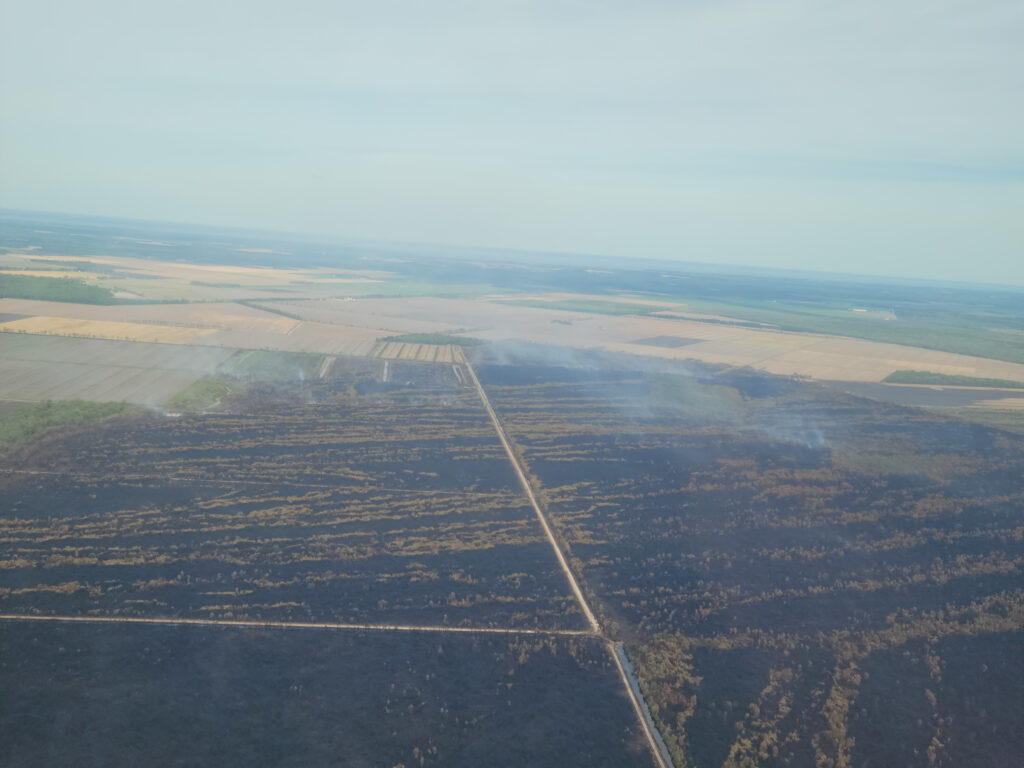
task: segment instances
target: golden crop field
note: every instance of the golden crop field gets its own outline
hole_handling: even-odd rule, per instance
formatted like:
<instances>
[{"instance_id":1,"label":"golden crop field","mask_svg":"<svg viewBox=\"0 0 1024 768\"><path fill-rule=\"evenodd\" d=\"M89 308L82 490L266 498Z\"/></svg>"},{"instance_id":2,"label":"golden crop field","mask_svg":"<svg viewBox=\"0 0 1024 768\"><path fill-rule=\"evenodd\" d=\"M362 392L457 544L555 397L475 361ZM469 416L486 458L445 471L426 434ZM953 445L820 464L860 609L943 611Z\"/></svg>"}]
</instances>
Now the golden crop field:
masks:
<instances>
[{"instance_id":1,"label":"golden crop field","mask_svg":"<svg viewBox=\"0 0 1024 768\"><path fill-rule=\"evenodd\" d=\"M175 326L43 316L35 316L0 323L0 332L69 336L104 339L179 344L188 344L215 332L215 329L181 327Z\"/></svg>"},{"instance_id":2,"label":"golden crop field","mask_svg":"<svg viewBox=\"0 0 1024 768\"><path fill-rule=\"evenodd\" d=\"M442 345L382 341L377 343L367 356L375 358L437 363L455 363L464 362L464 358L460 347L452 345Z\"/></svg>"}]
</instances>

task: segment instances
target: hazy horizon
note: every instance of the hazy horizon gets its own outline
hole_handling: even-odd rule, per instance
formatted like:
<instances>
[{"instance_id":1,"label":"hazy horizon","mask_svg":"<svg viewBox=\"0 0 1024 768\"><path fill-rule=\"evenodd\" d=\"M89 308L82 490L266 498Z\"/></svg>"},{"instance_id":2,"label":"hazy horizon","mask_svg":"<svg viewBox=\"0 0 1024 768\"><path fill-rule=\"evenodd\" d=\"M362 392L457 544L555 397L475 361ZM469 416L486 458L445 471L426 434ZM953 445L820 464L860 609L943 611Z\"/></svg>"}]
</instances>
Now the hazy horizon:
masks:
<instances>
[{"instance_id":1,"label":"hazy horizon","mask_svg":"<svg viewBox=\"0 0 1024 768\"><path fill-rule=\"evenodd\" d=\"M285 8L259 1L239 10L189 1L171 7L106 0L94 4L8 2L0 17L0 207L387 241L637 258L899 278L1024 285L1024 140L1021 136L1024 15L1018 3L903 0L883 6L830 6L807 2L602 3L376 4L301 2Z\"/></svg>"},{"instance_id":2,"label":"hazy horizon","mask_svg":"<svg viewBox=\"0 0 1024 768\"><path fill-rule=\"evenodd\" d=\"M257 238L261 236L347 247L360 247L384 250L391 249L417 251L420 257L423 249L442 252L432 255L456 260L493 259L496 264L506 259L516 260L533 257L538 264L556 266L581 261L573 266L591 266L624 270L658 269L705 272L711 274L764 274L779 277L788 274L805 278L839 282L848 277L868 283L958 287L976 290L989 290L995 288L1012 291L1024 290L1024 283L998 283L973 280L952 280L906 275L832 271L819 269L646 257L621 258L607 254L561 251L549 251L503 248L479 244L422 242L377 238L358 238L320 232L309 232L193 222L130 218L61 211L42 211L0 207L0 230L3 216L37 216L43 219L81 219L92 222L107 222L111 226L139 227L141 231L149 227L166 227L187 233L208 230L237 236Z\"/></svg>"}]
</instances>

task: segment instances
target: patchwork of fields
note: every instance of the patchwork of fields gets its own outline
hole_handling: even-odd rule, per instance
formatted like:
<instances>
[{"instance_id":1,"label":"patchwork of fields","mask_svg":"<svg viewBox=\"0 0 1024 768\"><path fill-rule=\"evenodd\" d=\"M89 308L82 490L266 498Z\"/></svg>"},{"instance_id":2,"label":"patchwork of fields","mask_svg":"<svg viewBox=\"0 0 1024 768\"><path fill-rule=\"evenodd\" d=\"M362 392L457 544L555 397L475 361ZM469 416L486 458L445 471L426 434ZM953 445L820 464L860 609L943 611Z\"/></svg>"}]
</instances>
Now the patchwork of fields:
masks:
<instances>
[{"instance_id":1,"label":"patchwork of fields","mask_svg":"<svg viewBox=\"0 0 1024 768\"><path fill-rule=\"evenodd\" d=\"M390 277L390 273L377 270L351 270L332 268L293 269L281 266L253 266L233 264L200 264L165 258L138 258L131 256L70 255L41 253L27 250L0 253L0 274L72 279L109 290L116 296L157 301L228 301L277 297L290 295L319 298L333 295L340 290L365 290ZM138 247L168 245L157 242L138 241ZM245 251L225 251L224 255L227 260ZM273 253L260 249L251 249L253 255Z\"/></svg>"},{"instance_id":2,"label":"patchwork of fields","mask_svg":"<svg viewBox=\"0 0 1024 768\"><path fill-rule=\"evenodd\" d=\"M771 373L825 380L880 382L896 370L909 369L956 375L1001 378L1024 382L1024 364L886 343L819 334L782 331L766 327L755 327L727 318L696 313L667 312L662 315L615 315L558 309L560 294L547 301L519 304L491 299L409 298L370 298L353 301L284 301L274 306L308 320L348 327L386 329L393 333L457 333L470 328L468 335L491 341L517 340L580 349L598 348L621 353L681 361L689 359L737 367L748 366Z\"/></svg>"},{"instance_id":3,"label":"patchwork of fields","mask_svg":"<svg viewBox=\"0 0 1024 768\"><path fill-rule=\"evenodd\" d=\"M397 342L379 342L368 356L375 358L425 362L450 363L460 363L465 361L461 350L458 346Z\"/></svg>"},{"instance_id":4,"label":"patchwork of fields","mask_svg":"<svg viewBox=\"0 0 1024 768\"><path fill-rule=\"evenodd\" d=\"M839 382L880 382L897 370L906 370L1024 382L1024 364L844 337L776 330L722 318L675 312L665 315L615 315L558 309L558 302L535 300L523 305L484 299L416 298L364 298L344 300L305 297L292 300L242 304L222 301L198 304L149 304L102 306L18 299L0 299L0 337L8 333L44 334L332 355L457 363L458 351L445 345L416 345L386 340L396 334L435 333L462 334L489 341L516 341L559 346L569 349L596 349L673 361L693 360L731 367L749 367L775 374ZM0 384L0 399L7 396Z\"/></svg>"}]
</instances>

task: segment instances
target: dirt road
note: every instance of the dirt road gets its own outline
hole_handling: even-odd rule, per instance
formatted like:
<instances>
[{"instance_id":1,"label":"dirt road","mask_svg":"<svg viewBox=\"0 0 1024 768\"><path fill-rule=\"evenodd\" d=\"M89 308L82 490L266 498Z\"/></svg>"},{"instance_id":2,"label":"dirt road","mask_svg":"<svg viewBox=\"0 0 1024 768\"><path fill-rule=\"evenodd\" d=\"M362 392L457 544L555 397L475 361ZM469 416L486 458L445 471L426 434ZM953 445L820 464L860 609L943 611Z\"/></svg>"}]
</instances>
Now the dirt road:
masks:
<instances>
[{"instance_id":1,"label":"dirt road","mask_svg":"<svg viewBox=\"0 0 1024 768\"><path fill-rule=\"evenodd\" d=\"M526 628L522 629L486 627L457 627L441 625L414 625L313 622L179 618L101 616L0 614L0 621L71 622L94 623L209 626L256 628L320 629L335 630L425 632L450 633L558 636L593 636L593 633L581 630L545 630Z\"/></svg>"}]
</instances>

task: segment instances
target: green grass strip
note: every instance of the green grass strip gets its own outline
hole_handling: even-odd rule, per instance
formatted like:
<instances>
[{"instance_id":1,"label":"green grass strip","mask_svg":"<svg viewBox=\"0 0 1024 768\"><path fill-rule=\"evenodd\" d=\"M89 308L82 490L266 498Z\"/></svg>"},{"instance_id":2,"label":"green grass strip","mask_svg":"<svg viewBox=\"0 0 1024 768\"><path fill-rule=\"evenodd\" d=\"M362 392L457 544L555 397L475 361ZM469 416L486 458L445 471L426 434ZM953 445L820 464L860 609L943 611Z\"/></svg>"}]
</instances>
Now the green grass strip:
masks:
<instances>
[{"instance_id":1,"label":"green grass strip","mask_svg":"<svg viewBox=\"0 0 1024 768\"><path fill-rule=\"evenodd\" d=\"M465 347L477 346L486 343L483 339L458 336L440 333L414 333L384 338L383 341L390 342L444 345L453 345Z\"/></svg>"},{"instance_id":2,"label":"green grass strip","mask_svg":"<svg viewBox=\"0 0 1024 768\"><path fill-rule=\"evenodd\" d=\"M93 423L138 410L136 407L123 403L108 403L79 400L56 402L49 401L41 403L23 405L5 413L0 422L0 449L11 450L23 448L52 430L59 428Z\"/></svg>"},{"instance_id":3,"label":"green grass strip","mask_svg":"<svg viewBox=\"0 0 1024 768\"><path fill-rule=\"evenodd\" d=\"M1024 382L992 378L983 378L960 375L950 375L926 371L908 370L897 370L883 380L887 383L916 384L979 387L1024 389Z\"/></svg>"}]
</instances>

